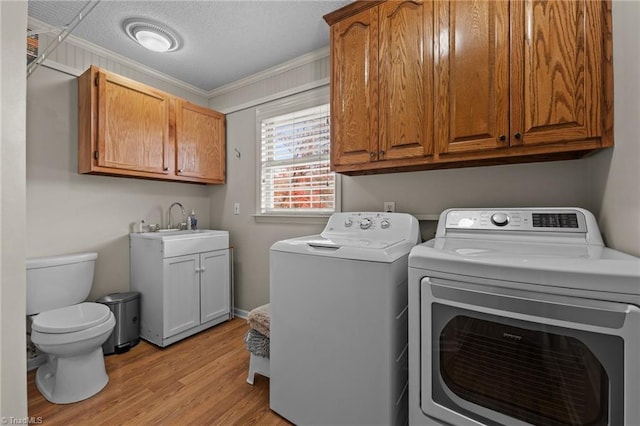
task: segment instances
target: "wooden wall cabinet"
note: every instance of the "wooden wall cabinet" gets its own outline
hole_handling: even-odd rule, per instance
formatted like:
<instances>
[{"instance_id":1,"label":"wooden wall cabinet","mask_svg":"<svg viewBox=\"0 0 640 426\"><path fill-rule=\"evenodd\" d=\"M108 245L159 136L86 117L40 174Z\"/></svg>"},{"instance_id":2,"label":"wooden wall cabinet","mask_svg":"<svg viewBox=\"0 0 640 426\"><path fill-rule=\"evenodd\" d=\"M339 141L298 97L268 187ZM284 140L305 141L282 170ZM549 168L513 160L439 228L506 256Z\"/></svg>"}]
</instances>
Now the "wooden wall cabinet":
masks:
<instances>
[{"instance_id":1,"label":"wooden wall cabinet","mask_svg":"<svg viewBox=\"0 0 640 426\"><path fill-rule=\"evenodd\" d=\"M225 182L225 118L223 114L188 102L116 74L92 66L78 79L79 113L78 163L79 173L99 174L212 184Z\"/></svg>"},{"instance_id":2,"label":"wooden wall cabinet","mask_svg":"<svg viewBox=\"0 0 640 426\"><path fill-rule=\"evenodd\" d=\"M502 1L409 0L404 2L355 2L324 17L331 26L332 61L332 156L334 171L352 174L373 173L578 158L599 149L613 145L613 84L610 0ZM344 161L346 146L365 147L364 138L374 141L376 135L379 152L364 163L362 155L355 161ZM371 107L372 117L345 114L345 103L351 110L368 109L361 92L345 90L359 80L369 79L370 91L379 91L366 98ZM408 156L387 155L398 146L406 149L411 138L419 141ZM368 70L362 62L365 35L367 39ZM393 24L393 10L405 10L398 24ZM356 55L343 47L356 46ZM432 27L415 23L433 22ZM415 127L405 124L414 119ZM344 132L345 125L354 131Z\"/></svg>"},{"instance_id":3,"label":"wooden wall cabinet","mask_svg":"<svg viewBox=\"0 0 640 426\"><path fill-rule=\"evenodd\" d=\"M332 62L332 127L332 164L336 171L358 170L362 168L369 168L371 164L391 160L421 158L433 154L433 117L430 100L433 96L433 62L432 58L433 18L432 3L419 1L390 1L368 8L335 23L331 28Z\"/></svg>"}]
</instances>

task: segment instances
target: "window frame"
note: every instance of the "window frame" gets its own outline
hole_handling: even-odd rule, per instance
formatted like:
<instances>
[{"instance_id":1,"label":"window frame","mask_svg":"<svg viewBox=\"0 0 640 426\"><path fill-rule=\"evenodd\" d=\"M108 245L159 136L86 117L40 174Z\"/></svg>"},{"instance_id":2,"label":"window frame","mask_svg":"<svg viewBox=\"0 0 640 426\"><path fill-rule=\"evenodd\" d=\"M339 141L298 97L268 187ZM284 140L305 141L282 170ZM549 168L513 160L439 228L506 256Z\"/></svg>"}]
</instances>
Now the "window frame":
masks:
<instances>
[{"instance_id":1,"label":"window frame","mask_svg":"<svg viewBox=\"0 0 640 426\"><path fill-rule=\"evenodd\" d=\"M256 195L256 204L254 217L256 221L265 222L292 222L315 223L324 223L332 213L341 211L341 182L340 175L334 172L335 179L334 184L334 211L322 213L318 212L283 212L261 213L262 185L262 121L269 118L330 103L329 85L314 89L293 95L258 106L255 110L256 124Z\"/></svg>"}]
</instances>

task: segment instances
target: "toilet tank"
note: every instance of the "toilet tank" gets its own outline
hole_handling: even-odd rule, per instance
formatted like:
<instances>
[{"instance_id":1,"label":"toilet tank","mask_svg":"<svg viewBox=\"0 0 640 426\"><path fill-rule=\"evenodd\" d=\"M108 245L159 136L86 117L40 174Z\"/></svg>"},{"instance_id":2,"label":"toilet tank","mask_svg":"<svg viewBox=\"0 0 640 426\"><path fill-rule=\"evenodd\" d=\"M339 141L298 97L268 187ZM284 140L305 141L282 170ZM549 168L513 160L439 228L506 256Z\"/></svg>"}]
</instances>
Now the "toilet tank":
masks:
<instances>
[{"instance_id":1,"label":"toilet tank","mask_svg":"<svg viewBox=\"0 0 640 426\"><path fill-rule=\"evenodd\" d=\"M97 253L79 253L66 255L31 258L27 258L26 262L27 272L27 307L26 312L28 316L46 311L80 303L87 299L92 286Z\"/></svg>"}]
</instances>

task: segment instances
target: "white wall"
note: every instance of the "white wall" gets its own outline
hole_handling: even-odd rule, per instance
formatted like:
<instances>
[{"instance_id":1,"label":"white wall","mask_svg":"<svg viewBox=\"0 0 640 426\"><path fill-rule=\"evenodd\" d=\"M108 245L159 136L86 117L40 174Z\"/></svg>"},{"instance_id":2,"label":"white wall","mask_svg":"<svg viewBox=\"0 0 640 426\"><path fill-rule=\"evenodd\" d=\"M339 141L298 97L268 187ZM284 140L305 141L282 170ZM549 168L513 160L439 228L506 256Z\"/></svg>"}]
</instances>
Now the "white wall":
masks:
<instances>
[{"instance_id":1,"label":"white wall","mask_svg":"<svg viewBox=\"0 0 640 426\"><path fill-rule=\"evenodd\" d=\"M587 173L586 159L568 161L495 166L364 176L342 177L342 203L344 211L371 210L378 211L382 209L384 201L395 201L397 210L419 215L424 214L437 215L447 208L456 207L491 207L568 206L587 207L588 195L586 183Z\"/></svg>"},{"instance_id":2,"label":"white wall","mask_svg":"<svg viewBox=\"0 0 640 426\"><path fill-rule=\"evenodd\" d=\"M24 36L27 19L27 1L0 1L0 96L0 241L0 417L3 423L12 417L22 421L27 414L26 367L25 336L26 330L25 313L26 305L24 244L25 226L25 89L26 62Z\"/></svg>"},{"instance_id":3,"label":"white wall","mask_svg":"<svg viewBox=\"0 0 640 426\"><path fill-rule=\"evenodd\" d=\"M27 96L27 218L26 253L29 257L89 251L98 251L94 284L89 299L94 299L113 292L129 291L129 234L133 222L144 219L151 223L167 224L167 209L173 201L180 201L187 210L194 209L201 219L201 227L208 227L210 218L208 187L203 185L115 177L77 174L77 79L64 73L41 67L28 79ZM181 215L176 207L173 212L176 219Z\"/></svg>"},{"instance_id":4,"label":"white wall","mask_svg":"<svg viewBox=\"0 0 640 426\"><path fill-rule=\"evenodd\" d=\"M595 155L589 162L590 194L592 211L596 214L607 245L640 257L640 42L640 1L613 1L614 104L614 148Z\"/></svg>"}]
</instances>

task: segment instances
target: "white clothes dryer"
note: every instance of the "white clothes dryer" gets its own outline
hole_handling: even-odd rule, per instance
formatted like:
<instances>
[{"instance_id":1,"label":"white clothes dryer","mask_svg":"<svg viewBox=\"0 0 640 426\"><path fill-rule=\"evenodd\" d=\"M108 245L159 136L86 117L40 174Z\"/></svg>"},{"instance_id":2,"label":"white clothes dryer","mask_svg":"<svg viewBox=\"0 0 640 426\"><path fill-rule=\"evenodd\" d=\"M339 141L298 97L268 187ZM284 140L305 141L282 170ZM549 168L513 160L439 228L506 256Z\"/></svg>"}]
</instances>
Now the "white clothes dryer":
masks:
<instances>
[{"instance_id":1,"label":"white clothes dryer","mask_svg":"<svg viewBox=\"0 0 640 426\"><path fill-rule=\"evenodd\" d=\"M409 394L410 424L485 425L640 425L640 363L640 259L605 247L595 219L590 212L577 208L523 208L519 209L450 209L441 213L435 238L414 248L409 259Z\"/></svg>"},{"instance_id":2,"label":"white clothes dryer","mask_svg":"<svg viewBox=\"0 0 640 426\"><path fill-rule=\"evenodd\" d=\"M411 248L420 242L418 220L411 215L400 213L333 213L322 234L277 242L270 249L270 408L297 425L335 425L339 424L382 425L406 424L408 416L407 393L407 259Z\"/></svg>"}]
</instances>

